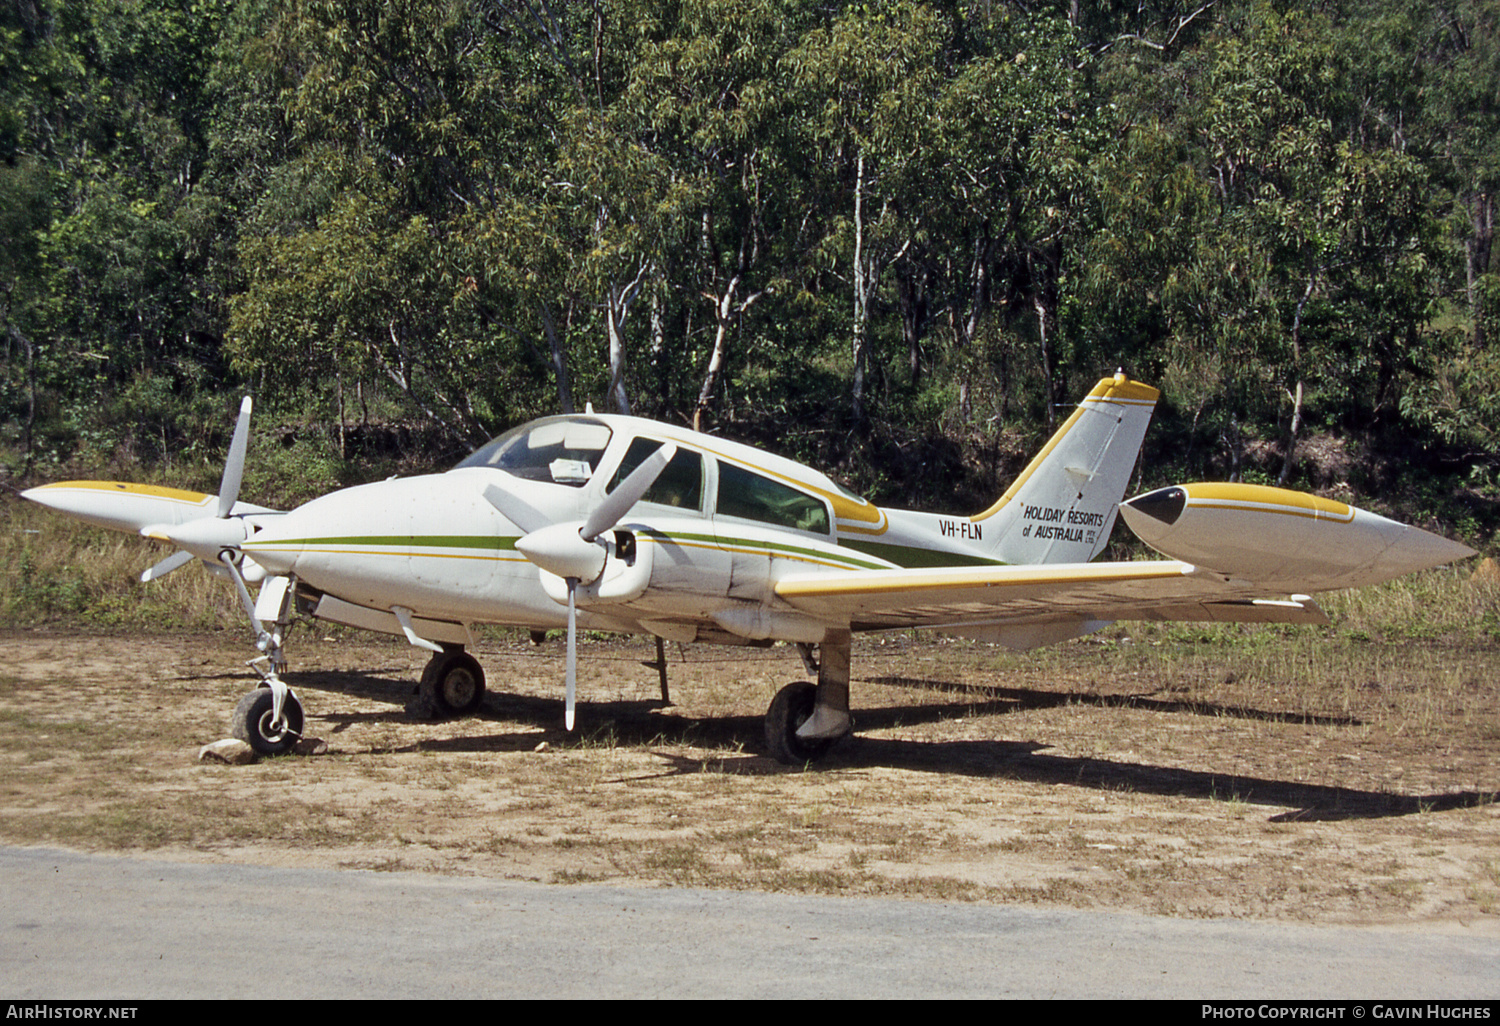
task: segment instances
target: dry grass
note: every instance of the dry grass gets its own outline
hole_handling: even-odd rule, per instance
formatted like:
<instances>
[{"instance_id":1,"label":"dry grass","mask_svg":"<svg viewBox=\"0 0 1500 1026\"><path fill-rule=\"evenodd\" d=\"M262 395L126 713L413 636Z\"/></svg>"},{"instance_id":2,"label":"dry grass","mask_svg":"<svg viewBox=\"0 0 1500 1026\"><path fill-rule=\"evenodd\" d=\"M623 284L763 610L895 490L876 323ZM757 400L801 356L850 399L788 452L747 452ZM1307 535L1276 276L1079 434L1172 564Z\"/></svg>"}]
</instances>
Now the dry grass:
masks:
<instances>
[{"instance_id":1,"label":"dry grass","mask_svg":"<svg viewBox=\"0 0 1500 1026\"><path fill-rule=\"evenodd\" d=\"M559 731L558 648L491 640L478 655L508 693L491 695L481 718L445 723L410 723L402 712L422 656L398 643L327 644L305 637L294 649L294 679L329 754L234 768L196 763L196 745L218 737L235 696L252 683L234 638L177 635L148 638L16 632L0 638L0 793L0 837L9 842L151 852L175 857L472 873L568 883L596 881L1124 908L1178 915L1235 915L1345 921L1493 917L1499 902L1500 758L1491 735L1499 713L1492 642L1358 642L1331 630L1201 641L1168 628L1115 633L1022 658L971 644L902 636L861 640L855 656L858 737L817 770L787 770L759 754L759 717L775 688L800 672L792 652L697 649L671 653L675 708L659 709L645 645L592 643L581 680L583 733L571 738ZM1326 659L1344 672L1322 680Z\"/></svg>"},{"instance_id":2,"label":"dry grass","mask_svg":"<svg viewBox=\"0 0 1500 1026\"><path fill-rule=\"evenodd\" d=\"M142 588L139 573L170 553L170 549L123 533L89 527L8 494L0 502L0 624L33 624L50 621L147 630L214 630L242 615L232 591L223 581L198 568L181 570Z\"/></svg>"}]
</instances>

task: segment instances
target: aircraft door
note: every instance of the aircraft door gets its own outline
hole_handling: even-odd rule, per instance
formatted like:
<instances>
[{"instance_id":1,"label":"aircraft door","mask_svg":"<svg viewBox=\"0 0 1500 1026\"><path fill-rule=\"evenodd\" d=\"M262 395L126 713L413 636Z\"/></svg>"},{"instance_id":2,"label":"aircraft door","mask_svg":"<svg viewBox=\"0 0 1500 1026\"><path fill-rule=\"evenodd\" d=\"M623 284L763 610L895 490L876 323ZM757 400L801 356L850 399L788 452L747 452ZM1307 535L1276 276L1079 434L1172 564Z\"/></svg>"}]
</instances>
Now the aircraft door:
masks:
<instances>
[{"instance_id":1,"label":"aircraft door","mask_svg":"<svg viewBox=\"0 0 1500 1026\"><path fill-rule=\"evenodd\" d=\"M779 553L788 554L799 548L795 531L827 536L831 533L828 504L775 478L719 460L714 511L714 529L718 544L730 559L729 597L764 602L772 600L772 559Z\"/></svg>"}]
</instances>

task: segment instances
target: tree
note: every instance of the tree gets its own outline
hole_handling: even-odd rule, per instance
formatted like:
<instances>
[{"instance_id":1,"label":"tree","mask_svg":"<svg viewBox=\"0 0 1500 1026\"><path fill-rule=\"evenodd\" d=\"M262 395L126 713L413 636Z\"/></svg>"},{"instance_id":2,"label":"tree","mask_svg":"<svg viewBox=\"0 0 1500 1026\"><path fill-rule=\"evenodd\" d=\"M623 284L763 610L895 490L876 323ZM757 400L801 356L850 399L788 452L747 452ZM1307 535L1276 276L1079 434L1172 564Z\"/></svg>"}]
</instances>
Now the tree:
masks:
<instances>
[{"instance_id":1,"label":"tree","mask_svg":"<svg viewBox=\"0 0 1500 1026\"><path fill-rule=\"evenodd\" d=\"M1354 102L1350 53L1327 19L1256 7L1233 32L1215 36L1165 74L1162 92L1138 95L1120 132L1129 144L1108 153L1100 165L1102 230L1083 254L1083 287L1114 332L1150 332L1130 341L1151 351L1166 342L1164 376L1199 418L1207 410L1225 439L1231 473L1241 473L1241 427L1248 421L1277 419L1281 425L1283 460L1278 478L1286 482L1309 407L1327 417L1394 400L1395 393L1381 387L1402 365L1414 331L1426 318L1436 222L1423 169L1412 156L1363 130L1369 113Z\"/></svg>"}]
</instances>

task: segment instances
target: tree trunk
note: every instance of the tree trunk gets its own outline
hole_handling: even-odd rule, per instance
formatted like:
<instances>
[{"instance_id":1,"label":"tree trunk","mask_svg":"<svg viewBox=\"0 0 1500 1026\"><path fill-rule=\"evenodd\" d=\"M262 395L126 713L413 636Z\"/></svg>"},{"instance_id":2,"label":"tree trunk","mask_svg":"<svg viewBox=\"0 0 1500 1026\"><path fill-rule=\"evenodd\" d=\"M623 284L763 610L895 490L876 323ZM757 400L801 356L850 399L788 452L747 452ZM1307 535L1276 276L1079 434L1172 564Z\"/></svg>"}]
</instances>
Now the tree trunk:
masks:
<instances>
[{"instance_id":1,"label":"tree trunk","mask_svg":"<svg viewBox=\"0 0 1500 1026\"><path fill-rule=\"evenodd\" d=\"M1039 354L1045 386L1046 410L1047 423L1049 430L1053 428L1055 423L1053 376L1049 332L1049 312L1041 296L1036 294L1033 298L1033 305L1037 318L1039 338Z\"/></svg>"},{"instance_id":2,"label":"tree trunk","mask_svg":"<svg viewBox=\"0 0 1500 1026\"><path fill-rule=\"evenodd\" d=\"M897 279L903 337L906 344L910 385L913 390L919 387L923 370L921 344L921 334L927 311L926 272L921 267L909 266L904 274L898 269Z\"/></svg>"},{"instance_id":3,"label":"tree trunk","mask_svg":"<svg viewBox=\"0 0 1500 1026\"><path fill-rule=\"evenodd\" d=\"M612 296L612 301L608 304L607 319L610 373L609 395L614 402L617 412L630 416L631 410L624 380L626 365L626 357L622 329L628 306L615 301Z\"/></svg>"},{"instance_id":4,"label":"tree trunk","mask_svg":"<svg viewBox=\"0 0 1500 1026\"><path fill-rule=\"evenodd\" d=\"M1303 384L1300 380L1296 383L1294 395L1292 395L1293 409L1286 445L1286 450L1281 470L1278 479L1278 486L1285 486L1294 462L1294 458L1301 422L1303 403Z\"/></svg>"},{"instance_id":5,"label":"tree trunk","mask_svg":"<svg viewBox=\"0 0 1500 1026\"><path fill-rule=\"evenodd\" d=\"M1488 192L1475 192L1469 199L1472 233L1465 243L1466 253L1467 297L1473 324L1473 343L1476 348L1486 348L1488 329L1486 322L1483 298L1480 291L1480 279L1489 272L1493 249L1495 206L1495 194Z\"/></svg>"},{"instance_id":6,"label":"tree trunk","mask_svg":"<svg viewBox=\"0 0 1500 1026\"><path fill-rule=\"evenodd\" d=\"M560 412L571 415L574 411L565 353L562 348L550 309L546 303L539 304L541 317L549 348L549 360L554 372L559 398Z\"/></svg>"},{"instance_id":7,"label":"tree trunk","mask_svg":"<svg viewBox=\"0 0 1500 1026\"><path fill-rule=\"evenodd\" d=\"M855 424L863 424L865 419L865 381L868 356L867 324L868 280L864 262L863 215L864 157L862 153L858 158L854 204L854 225L855 235L853 261L853 314L852 351L853 365L852 412Z\"/></svg>"}]
</instances>

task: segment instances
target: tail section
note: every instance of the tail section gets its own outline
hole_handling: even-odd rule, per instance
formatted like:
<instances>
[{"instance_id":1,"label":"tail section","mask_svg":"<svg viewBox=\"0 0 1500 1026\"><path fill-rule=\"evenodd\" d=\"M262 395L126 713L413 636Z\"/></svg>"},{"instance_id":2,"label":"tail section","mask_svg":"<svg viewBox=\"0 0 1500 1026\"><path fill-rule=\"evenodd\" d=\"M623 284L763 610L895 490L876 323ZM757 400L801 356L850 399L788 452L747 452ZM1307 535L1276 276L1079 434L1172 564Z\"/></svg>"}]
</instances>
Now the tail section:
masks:
<instances>
[{"instance_id":1,"label":"tail section","mask_svg":"<svg viewBox=\"0 0 1500 1026\"><path fill-rule=\"evenodd\" d=\"M1100 381L993 507L971 518L993 542L995 557L1008 564L1087 562L1103 550L1113 526L1159 393L1157 389L1129 380L1122 372Z\"/></svg>"}]
</instances>

